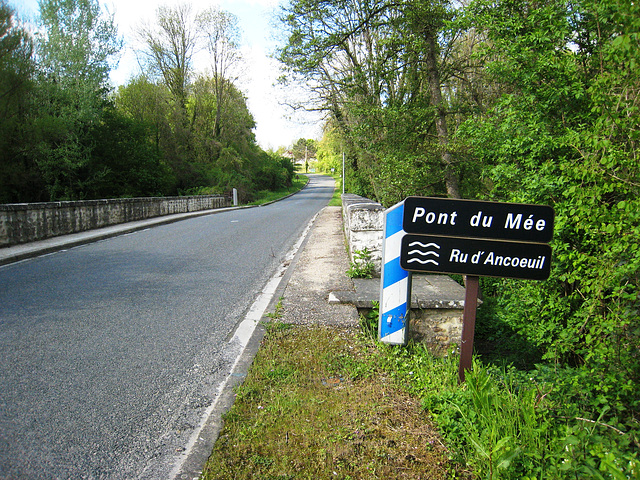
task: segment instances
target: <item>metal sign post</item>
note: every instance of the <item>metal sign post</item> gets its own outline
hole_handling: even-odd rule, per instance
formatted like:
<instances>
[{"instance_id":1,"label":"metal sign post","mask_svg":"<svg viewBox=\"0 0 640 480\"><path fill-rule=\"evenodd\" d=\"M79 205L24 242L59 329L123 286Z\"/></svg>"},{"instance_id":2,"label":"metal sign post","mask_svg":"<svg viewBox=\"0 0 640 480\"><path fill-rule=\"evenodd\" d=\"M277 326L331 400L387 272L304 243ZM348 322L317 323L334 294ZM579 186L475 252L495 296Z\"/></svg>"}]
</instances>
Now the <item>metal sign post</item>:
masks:
<instances>
[{"instance_id":1,"label":"metal sign post","mask_svg":"<svg viewBox=\"0 0 640 480\"><path fill-rule=\"evenodd\" d=\"M465 381L465 370L471 370L472 366L473 345L475 328L475 324L477 308L477 301L479 290L479 277L475 276L466 276L465 299L463 317L462 337L461 339L459 369L459 382L462 383Z\"/></svg>"}]
</instances>

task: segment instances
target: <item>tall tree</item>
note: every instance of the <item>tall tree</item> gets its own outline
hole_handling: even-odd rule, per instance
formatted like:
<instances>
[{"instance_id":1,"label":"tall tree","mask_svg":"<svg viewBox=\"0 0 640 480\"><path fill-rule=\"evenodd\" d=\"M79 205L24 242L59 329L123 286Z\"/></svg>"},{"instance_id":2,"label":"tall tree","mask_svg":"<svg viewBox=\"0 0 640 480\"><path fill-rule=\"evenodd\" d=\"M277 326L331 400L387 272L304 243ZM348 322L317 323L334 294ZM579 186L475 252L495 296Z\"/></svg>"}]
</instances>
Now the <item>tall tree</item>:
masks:
<instances>
[{"instance_id":1,"label":"tall tree","mask_svg":"<svg viewBox=\"0 0 640 480\"><path fill-rule=\"evenodd\" d=\"M92 164L92 142L87 135L90 128L100 120L108 94L108 76L112 63L122 44L112 17L101 10L98 0L41 0L40 5L40 21L43 31L37 35L37 57L41 75L38 93L36 122L39 133L32 151L47 183L51 199L80 197L86 185L92 182L101 169Z\"/></svg>"},{"instance_id":2,"label":"tall tree","mask_svg":"<svg viewBox=\"0 0 640 480\"><path fill-rule=\"evenodd\" d=\"M99 0L40 0L40 21L45 30L45 34L38 37L38 57L39 65L45 75L50 79L70 85L83 83L97 93L107 85L109 73L116 57L122 47L122 41L117 34L117 29L112 16L102 11Z\"/></svg>"},{"instance_id":3,"label":"tall tree","mask_svg":"<svg viewBox=\"0 0 640 480\"><path fill-rule=\"evenodd\" d=\"M294 157L294 161L298 162L304 160L305 172L308 172L309 163L309 159L315 157L318 149L316 140L310 139L300 138L293 144L292 148L292 152Z\"/></svg>"},{"instance_id":4,"label":"tall tree","mask_svg":"<svg viewBox=\"0 0 640 480\"><path fill-rule=\"evenodd\" d=\"M186 105L188 89L193 71L192 59L198 43L198 35L194 16L190 5L185 4L174 7L159 6L157 10L157 24L142 27L139 34L146 47L145 54L151 71L162 78L163 82L175 97L181 107Z\"/></svg>"},{"instance_id":5,"label":"tall tree","mask_svg":"<svg viewBox=\"0 0 640 480\"><path fill-rule=\"evenodd\" d=\"M21 154L25 144L30 140L24 135L30 96L32 92L35 68L33 57L33 43L25 29L16 24L14 11L2 0L0 6L0 203L25 201L34 187L41 187L33 164Z\"/></svg>"},{"instance_id":6,"label":"tall tree","mask_svg":"<svg viewBox=\"0 0 640 480\"><path fill-rule=\"evenodd\" d=\"M400 190L389 186L390 175L403 180L408 187L402 192L441 194L457 197L461 195L460 179L462 170L450 138L450 106L456 90L448 89L448 96L442 92L453 77L454 67L448 55L457 38L449 32L449 21L454 11L448 1L430 1L360 0L353 2L334 0L299 0L291 3L281 18L287 29L288 42L280 51L280 59L288 68L288 77L295 79L305 78L315 97L305 103L307 108L322 109L332 116L348 144L347 157L353 171L350 177L360 180L349 187L357 192L373 196L385 203L397 201ZM418 175L410 178L411 172L418 170Z\"/></svg>"},{"instance_id":7,"label":"tall tree","mask_svg":"<svg viewBox=\"0 0 640 480\"><path fill-rule=\"evenodd\" d=\"M163 85L157 85L144 76L139 76L130 80L129 84L119 87L115 99L116 107L126 116L138 122L148 125L151 136L150 140L159 152L162 148L162 144L172 130L169 124L171 105L171 92Z\"/></svg>"},{"instance_id":8,"label":"tall tree","mask_svg":"<svg viewBox=\"0 0 640 480\"><path fill-rule=\"evenodd\" d=\"M0 4L0 73L0 103L0 121L4 121L16 114L16 110L22 92L29 89L35 67L32 56L33 52L33 44L31 38L25 30L16 24L14 17L14 11L2 0Z\"/></svg>"},{"instance_id":9,"label":"tall tree","mask_svg":"<svg viewBox=\"0 0 640 480\"><path fill-rule=\"evenodd\" d=\"M287 82L302 82L313 94L295 107L327 112L335 121L336 125L350 146L349 159L353 174L348 177L357 181L363 160L358 153L358 126L366 122L363 114L368 114L365 105L378 106L380 102L381 80L372 55L374 42L384 34L384 23L374 21L378 18L371 13L384 11L385 1L359 1L350 3L327 0L298 0L291 3L280 17L288 36L287 44L280 49L279 58L288 70L283 80ZM352 185L360 193L368 193ZM373 74L366 76L367 71Z\"/></svg>"},{"instance_id":10,"label":"tall tree","mask_svg":"<svg viewBox=\"0 0 640 480\"><path fill-rule=\"evenodd\" d=\"M239 49L239 41L240 35L237 17L214 6L198 14L198 25L204 41L205 47L209 55L211 75L216 102L216 112L213 130L214 138L219 139L221 134L221 120L222 112L230 97L234 83L238 78L239 69L242 60Z\"/></svg>"},{"instance_id":11,"label":"tall tree","mask_svg":"<svg viewBox=\"0 0 640 480\"><path fill-rule=\"evenodd\" d=\"M410 7L405 9L409 33L408 38L414 40L418 55L414 60L423 63L427 81L430 103L434 110L434 122L438 143L441 149L440 156L442 163L446 188L448 196L454 198L460 198L459 176L455 169L450 144L448 121L449 106L444 97L442 91L443 76L442 71L441 47L438 40L444 27L445 20L449 15L446 2L411 2Z\"/></svg>"}]
</instances>

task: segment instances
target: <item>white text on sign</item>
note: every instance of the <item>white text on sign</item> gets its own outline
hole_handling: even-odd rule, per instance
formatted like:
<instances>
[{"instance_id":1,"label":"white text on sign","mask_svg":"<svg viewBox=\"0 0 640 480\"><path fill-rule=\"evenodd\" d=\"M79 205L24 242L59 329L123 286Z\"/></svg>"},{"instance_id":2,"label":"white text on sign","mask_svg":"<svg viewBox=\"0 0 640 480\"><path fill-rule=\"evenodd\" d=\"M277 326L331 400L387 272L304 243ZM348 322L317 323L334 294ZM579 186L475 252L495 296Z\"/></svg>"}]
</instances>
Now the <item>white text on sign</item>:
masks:
<instances>
[{"instance_id":1,"label":"white text on sign","mask_svg":"<svg viewBox=\"0 0 640 480\"><path fill-rule=\"evenodd\" d=\"M516 213L508 212L504 224L504 229L523 229L528 231L534 229L541 232L546 228L548 222L544 219L535 219L533 213L525 218L522 213ZM454 226L458 217L458 211L448 212L435 212L431 211L427 212L423 207L416 207L413 214L412 221L414 223L422 221L427 224L448 225ZM472 227L478 227L491 228L494 218L493 216L486 215L479 211L469 218L469 225Z\"/></svg>"},{"instance_id":2,"label":"white text on sign","mask_svg":"<svg viewBox=\"0 0 640 480\"><path fill-rule=\"evenodd\" d=\"M524 241L530 243L549 243L553 233L554 213L552 208L544 205L535 205L420 197L409 197L404 201L403 230L408 234L431 235L443 235L453 237L481 238L499 240Z\"/></svg>"},{"instance_id":3,"label":"white text on sign","mask_svg":"<svg viewBox=\"0 0 640 480\"><path fill-rule=\"evenodd\" d=\"M502 277L538 280L546 280L550 274L551 256L551 247L547 244L465 238L407 234L402 239L401 247L400 266L407 271Z\"/></svg>"},{"instance_id":4,"label":"white text on sign","mask_svg":"<svg viewBox=\"0 0 640 480\"><path fill-rule=\"evenodd\" d=\"M477 251L476 253L465 253L459 249L451 249L449 263L466 263L471 259L470 263L476 265L485 265L511 267L525 269L537 269L541 270L545 267L546 257L541 255L533 258L512 256L501 255L494 252Z\"/></svg>"}]
</instances>

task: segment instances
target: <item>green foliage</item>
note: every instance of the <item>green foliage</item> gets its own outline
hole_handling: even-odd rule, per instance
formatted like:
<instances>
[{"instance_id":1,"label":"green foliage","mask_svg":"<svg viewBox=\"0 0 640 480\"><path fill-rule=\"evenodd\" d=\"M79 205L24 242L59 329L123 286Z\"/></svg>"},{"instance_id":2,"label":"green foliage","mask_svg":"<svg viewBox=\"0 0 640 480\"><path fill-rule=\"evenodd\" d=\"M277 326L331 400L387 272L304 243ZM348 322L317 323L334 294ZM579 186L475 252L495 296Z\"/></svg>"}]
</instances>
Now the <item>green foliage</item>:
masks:
<instances>
[{"instance_id":1,"label":"green foliage","mask_svg":"<svg viewBox=\"0 0 640 480\"><path fill-rule=\"evenodd\" d=\"M353 253L353 262L350 262L350 268L346 273L349 278L372 278L375 271L375 266L371 259L371 253L366 247L362 250L355 250Z\"/></svg>"},{"instance_id":2,"label":"green foliage","mask_svg":"<svg viewBox=\"0 0 640 480\"><path fill-rule=\"evenodd\" d=\"M316 155L317 157L317 167L320 172L331 173L332 169L334 170L334 174L342 175L342 154L344 149L341 143L339 135L335 128L326 127L322 140L318 142Z\"/></svg>"},{"instance_id":3,"label":"green foliage","mask_svg":"<svg viewBox=\"0 0 640 480\"><path fill-rule=\"evenodd\" d=\"M32 57L33 43L26 30L16 23L13 11L3 0L0 4L0 203L19 201L34 195L42 188L41 182L33 172L34 163L21 154L22 146L30 140L28 130L25 126L27 119L26 112L29 94L33 87L33 79L35 64Z\"/></svg>"},{"instance_id":4,"label":"green foliage","mask_svg":"<svg viewBox=\"0 0 640 480\"><path fill-rule=\"evenodd\" d=\"M582 367L589 393L616 406L605 412L605 421L614 418L630 426L638 412L638 396L627 387L640 381L640 357L636 346L640 339L639 292L640 176L637 159L639 78L637 68L638 46L638 6L624 2L581 2L553 2L522 8L511 3L475 2L469 11L477 25L482 26L488 38L484 53L493 80L510 88L486 114L469 118L458 132L484 166L485 198L553 205L556 212L553 266L550 280L539 283L500 280L489 295L494 319L543 354L544 360Z\"/></svg>"},{"instance_id":5,"label":"green foliage","mask_svg":"<svg viewBox=\"0 0 640 480\"><path fill-rule=\"evenodd\" d=\"M268 317L273 321L276 321L281 319L283 315L283 312L282 297L280 297L275 307L273 312L269 312L265 315ZM281 325L283 324L279 324L277 325Z\"/></svg>"},{"instance_id":6,"label":"green foliage","mask_svg":"<svg viewBox=\"0 0 640 480\"><path fill-rule=\"evenodd\" d=\"M294 160L295 161L299 162L304 160L306 162L305 167L308 171L308 160L316 156L316 153L318 149L317 142L311 139L300 138L292 145L292 152Z\"/></svg>"},{"instance_id":7,"label":"green foliage","mask_svg":"<svg viewBox=\"0 0 640 480\"><path fill-rule=\"evenodd\" d=\"M527 372L490 366L474 361L473 371L467 372L465 385L457 385L458 356L450 354L442 358L434 357L421 346L411 345L407 347L382 347L385 367L401 384L422 398L424 407L432 414L458 461L471 467L479 478L496 479L524 478L529 479L599 478L607 479L638 478L640 463L636 449L640 432L637 425L631 428L604 422L610 408L601 396L594 395L587 373L580 369L541 367Z\"/></svg>"},{"instance_id":8,"label":"green foliage","mask_svg":"<svg viewBox=\"0 0 640 480\"><path fill-rule=\"evenodd\" d=\"M327 111L329 118L325 140L320 148L326 168L337 167L337 156L345 153L347 170L345 184L348 191L379 200L388 206L408 194L458 194L460 182L466 190L471 184L464 182L470 167L458 146L450 141L446 123L450 103L466 103L456 94L463 91L466 83L453 84L467 75L460 70L465 61L453 62L445 52L451 48L456 35L447 25L454 12L449 2L413 1L394 2L383 0L347 4L332 0L298 0L290 3L281 18L289 40L279 53L280 59L289 69L285 80L301 79L314 84L313 98L305 104ZM442 39L443 46L434 44L436 38Z\"/></svg>"},{"instance_id":9,"label":"green foliage","mask_svg":"<svg viewBox=\"0 0 640 480\"><path fill-rule=\"evenodd\" d=\"M47 33L38 37L38 60L45 76L70 88L75 84L90 84L94 89L103 87L108 79L111 58L119 52L123 43L117 36L117 30L112 17L104 16L98 0L42 0L40 4L40 21ZM83 94L77 101L91 101L93 97Z\"/></svg>"},{"instance_id":10,"label":"green foliage","mask_svg":"<svg viewBox=\"0 0 640 480\"><path fill-rule=\"evenodd\" d=\"M158 151L150 142L140 141L148 136L148 125L141 123L122 115L116 108L112 107L104 110L103 121L92 129L91 134L93 145L90 166L91 170L100 172L100 176L95 174L96 180L84 188L84 194L91 198L108 198L113 196L136 197L151 195L160 196L172 187L172 175L167 165L163 163Z\"/></svg>"},{"instance_id":11,"label":"green foliage","mask_svg":"<svg viewBox=\"0 0 640 480\"><path fill-rule=\"evenodd\" d=\"M133 79L113 96L109 93L108 76L112 61L121 46L112 18L104 12L97 0L47 0L40 3L40 28L35 40L16 22L13 12L2 2L0 8L0 203L179 194L206 190L224 194L237 187L242 202L250 201L258 190L277 190L291 185L293 169L289 161L279 156L269 156L257 146L253 132L255 124L241 92L227 79L200 78L188 88L189 98L178 98L170 89L143 76ZM218 95L219 84L224 84L224 97Z\"/></svg>"},{"instance_id":12,"label":"green foliage","mask_svg":"<svg viewBox=\"0 0 640 480\"><path fill-rule=\"evenodd\" d=\"M94 150L103 139L98 138L104 124L114 119L105 94L111 58L122 48L112 18L105 16L98 2L90 0L48 0L40 3L40 18L41 28L36 38L37 69L32 76L33 86L25 95L25 115L23 127L29 138L15 139L12 146L20 152L21 160L29 166L30 173L43 184L50 200L87 198L107 179L111 166L103 164ZM14 201L21 196L25 200L34 200L24 196L28 189L17 188L21 191L8 201Z\"/></svg>"}]
</instances>

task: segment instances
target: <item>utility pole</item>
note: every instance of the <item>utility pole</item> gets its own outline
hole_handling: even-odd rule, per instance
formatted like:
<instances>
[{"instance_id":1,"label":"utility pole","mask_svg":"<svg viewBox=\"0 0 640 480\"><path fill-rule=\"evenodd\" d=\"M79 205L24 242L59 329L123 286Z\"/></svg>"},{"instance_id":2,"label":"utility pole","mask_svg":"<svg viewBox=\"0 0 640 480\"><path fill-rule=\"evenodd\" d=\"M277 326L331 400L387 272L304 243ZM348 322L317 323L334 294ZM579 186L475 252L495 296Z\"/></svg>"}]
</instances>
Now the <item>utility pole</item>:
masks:
<instances>
[{"instance_id":1,"label":"utility pole","mask_svg":"<svg viewBox=\"0 0 640 480\"><path fill-rule=\"evenodd\" d=\"M342 193L344 196L345 190L345 154L343 151L342 156Z\"/></svg>"}]
</instances>

